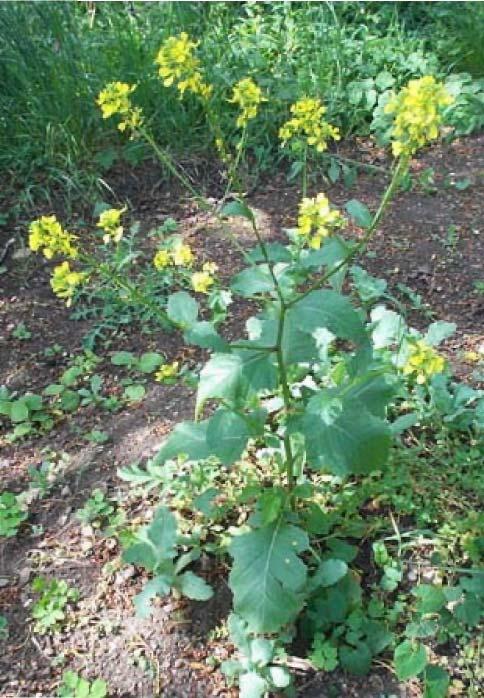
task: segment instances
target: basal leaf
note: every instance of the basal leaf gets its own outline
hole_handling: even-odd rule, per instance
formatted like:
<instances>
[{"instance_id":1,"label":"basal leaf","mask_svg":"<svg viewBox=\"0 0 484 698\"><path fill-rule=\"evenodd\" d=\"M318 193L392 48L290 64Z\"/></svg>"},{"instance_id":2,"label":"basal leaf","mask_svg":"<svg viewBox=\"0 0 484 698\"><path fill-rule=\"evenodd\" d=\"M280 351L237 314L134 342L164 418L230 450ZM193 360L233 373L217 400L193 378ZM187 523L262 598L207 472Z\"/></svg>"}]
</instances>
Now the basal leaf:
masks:
<instances>
[{"instance_id":1,"label":"basal leaf","mask_svg":"<svg viewBox=\"0 0 484 698\"><path fill-rule=\"evenodd\" d=\"M405 640L395 648L394 655L394 665L397 676L400 681L404 681L420 674L425 669L427 662L427 656L425 646L417 642Z\"/></svg>"},{"instance_id":2,"label":"basal leaf","mask_svg":"<svg viewBox=\"0 0 484 698\"><path fill-rule=\"evenodd\" d=\"M179 587L182 594L188 598L199 601L205 601L212 597L214 592L211 586L205 582L202 578L190 571L187 571L180 575L177 580L177 584Z\"/></svg>"},{"instance_id":3,"label":"basal leaf","mask_svg":"<svg viewBox=\"0 0 484 698\"><path fill-rule=\"evenodd\" d=\"M297 555L308 548L308 537L304 531L281 520L273 524L233 538L229 549L234 561L229 583L234 595L234 609L248 624L250 632L275 633L284 625L294 620L303 603L302 591L306 582L307 568Z\"/></svg>"},{"instance_id":4,"label":"basal leaf","mask_svg":"<svg viewBox=\"0 0 484 698\"><path fill-rule=\"evenodd\" d=\"M138 616L142 618L146 618L150 616L152 609L151 602L154 597L158 595L163 596L169 594L171 587L171 578L165 575L158 575L146 583L142 591L134 597L134 605Z\"/></svg>"},{"instance_id":5,"label":"basal leaf","mask_svg":"<svg viewBox=\"0 0 484 698\"><path fill-rule=\"evenodd\" d=\"M137 535L137 541L125 551L123 558L126 562L144 567L154 572L159 565L174 558L177 538L177 522L175 517L171 511L165 507L159 507L156 511L153 519L151 523L140 530Z\"/></svg>"},{"instance_id":6,"label":"basal leaf","mask_svg":"<svg viewBox=\"0 0 484 698\"><path fill-rule=\"evenodd\" d=\"M162 355L156 352L148 352L142 354L138 362L138 367L141 372L145 373L149 373L153 372L163 363L164 359Z\"/></svg>"}]
</instances>

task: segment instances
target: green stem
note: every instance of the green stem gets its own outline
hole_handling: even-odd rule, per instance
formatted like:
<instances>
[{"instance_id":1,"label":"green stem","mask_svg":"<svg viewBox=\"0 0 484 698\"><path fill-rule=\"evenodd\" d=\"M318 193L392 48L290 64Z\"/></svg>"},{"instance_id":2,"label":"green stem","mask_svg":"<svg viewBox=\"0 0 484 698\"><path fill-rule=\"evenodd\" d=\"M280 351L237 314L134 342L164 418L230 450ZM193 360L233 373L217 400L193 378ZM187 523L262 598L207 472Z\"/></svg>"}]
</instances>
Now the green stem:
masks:
<instances>
[{"instance_id":1,"label":"green stem","mask_svg":"<svg viewBox=\"0 0 484 698\"><path fill-rule=\"evenodd\" d=\"M307 196L308 182L307 159L308 147L305 143L303 159L302 182L302 198L305 198Z\"/></svg>"},{"instance_id":2,"label":"green stem","mask_svg":"<svg viewBox=\"0 0 484 698\"><path fill-rule=\"evenodd\" d=\"M403 158L398 163L394 171L392 178L368 229L361 241L355 246L341 262L334 267L302 293L286 304L288 308L296 304L312 292L320 288L333 276L357 256L366 248L374 233L383 215L383 214L393 195L403 174L408 166L408 159Z\"/></svg>"}]
</instances>

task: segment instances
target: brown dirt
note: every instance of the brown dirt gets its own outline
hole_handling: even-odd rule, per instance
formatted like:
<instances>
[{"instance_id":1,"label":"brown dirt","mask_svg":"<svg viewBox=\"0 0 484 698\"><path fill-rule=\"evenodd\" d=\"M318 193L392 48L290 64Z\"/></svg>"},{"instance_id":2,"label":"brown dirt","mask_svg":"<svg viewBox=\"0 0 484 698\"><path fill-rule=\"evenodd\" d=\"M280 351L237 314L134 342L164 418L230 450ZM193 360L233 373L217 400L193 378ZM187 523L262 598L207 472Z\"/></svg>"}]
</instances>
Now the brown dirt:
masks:
<instances>
[{"instance_id":1,"label":"brown dirt","mask_svg":"<svg viewBox=\"0 0 484 698\"><path fill-rule=\"evenodd\" d=\"M46 498L34 501L29 522L43 528L37 536L24 524L19 536L0 544L0 611L9 618L10 636L0 660L0 690L3 696L52 696L64 666L108 680L111 696L236 696L207 659L212 655L221 660L229 655L231 647L214 632L227 613L231 598L223 582L209 607L170 599L158 606L152 619L142 621L133 617L131 598L141 585L139 572L116 568L117 541L86 534L73 514L95 487L126 496L130 488L116 477L116 468L151 456L173 424L193 414L193 391L187 387L151 384L143 402L113 415L90 407L59 423L51 434L12 445L4 442L0 459L2 487L20 492L26 484L28 466L42 462L47 447L70 457L61 481ZM458 323L458 335L445 346L459 376L470 376L475 366L465 361L462 353L482 346L483 295L476 292L475 282L484 279L482 213L484 158L484 135L479 135L430 149L414 166L414 175L430 167L435 168L435 193L427 193L420 188L398 194L362 264L371 272L387 279L392 290L401 282L418 292L437 317ZM48 283L50 265L37 256L9 257L5 263L8 271L0 275L0 382L22 391L37 390L53 381L67 363L68 355L78 352L88 323L69 321L69 313L51 294ZM156 167L149 165L131 173L116 173L111 183L119 201L127 200L146 231L171 214L181 220L181 229L201 255L217 261L225 278L240 264L239 256L213 229L213 225L178 190L163 183ZM49 639L32 633L28 610L32 599L28 583L38 573L68 580L81 590L81 601L73 610L69 628ZM299 695L308 698L340 695L368 698L390 693L403 697L419 696L416 685L397 686L388 671L381 669L364 679L299 672ZM281 175L262 185L252 197L268 238L281 239L283 227L292 225L301 193ZM179 358L196 367L202 353L187 353L178 334L140 334L139 327L127 327L114 343L115 349L163 350L171 360ZM387 181L386 175L362 173L351 190L316 179L310 188L326 191L336 205L357 197L373 209ZM237 304L235 320L228 327L227 336L236 336L250 312L249 304ZM101 428L112 437L106 445L87 444L82 435L91 428ZM380 154L362 143L350 156L377 163ZM117 377L105 358L96 371L105 374L108 388L116 390ZM33 336L27 340L16 340L11 333L23 321ZM56 342L64 347L64 353L50 359L42 351ZM468 178L471 184L464 190L457 190L451 183ZM241 243L248 247L250 238L242 225L238 232ZM4 230L5 239L25 226L19 221L14 229ZM411 318L418 324L425 320L415 312ZM203 573L218 580L216 569Z\"/></svg>"}]
</instances>

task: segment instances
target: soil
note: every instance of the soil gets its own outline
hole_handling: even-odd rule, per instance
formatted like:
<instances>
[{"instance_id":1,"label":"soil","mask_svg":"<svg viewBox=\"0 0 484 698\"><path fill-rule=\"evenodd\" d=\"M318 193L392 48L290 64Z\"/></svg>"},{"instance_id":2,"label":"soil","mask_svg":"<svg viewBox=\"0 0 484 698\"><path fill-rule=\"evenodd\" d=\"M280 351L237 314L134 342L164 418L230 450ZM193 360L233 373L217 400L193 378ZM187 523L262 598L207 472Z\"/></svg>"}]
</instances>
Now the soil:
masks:
<instances>
[{"instance_id":1,"label":"soil","mask_svg":"<svg viewBox=\"0 0 484 698\"><path fill-rule=\"evenodd\" d=\"M110 495L129 497L130 486L116 477L117 468L152 456L174 424L193 415L194 391L184 385L161 385L149 382L146 399L113 415L91 406L60 422L50 434L12 444L1 440L0 473L2 488L20 492L26 487L29 467L67 453L61 478L48 496L32 501L29 522L16 537L0 543L0 610L8 619L10 634L0 658L0 695L5 696L53 696L65 666L89 677L104 677L113 696L139 697L143 696L189 697L236 696L215 666L234 650L219 630L230 606L230 595L221 570L208 567L201 572L218 588L208 605L170 598L158 604L151 619L141 620L133 616L132 597L140 588L143 575L133 568L120 566L117 539L103 537L89 526L81 526L74 513L98 486ZM387 280L391 291L401 295L399 283L420 294L426 313L458 324L456 336L444 346L458 376L473 382L480 378L467 354L483 348L484 297L477 284L483 280L484 237L482 228L484 167L484 134L433 147L413 165L414 189L397 194L361 265L374 274ZM7 268L0 276L0 383L22 392L39 390L56 379L72 354L79 352L89 323L69 320L70 312L50 293L49 281L50 266L38 255L28 255L19 243L26 226L19 220L0 233L0 251L12 233L17 241L2 265ZM133 172L115 171L109 181L118 201L126 202L146 231L173 215L180 223L180 230L201 257L216 260L225 278L240 266L240 256L218 233L215 225L180 190L164 181L156 165L146 164ZM313 671L303 662L296 666L298 693L302 698L420 696L417 683L398 684L385 666L378 667L370 676L360 679L335 672L329 675ZM48 637L33 632L28 612L33 600L28 585L37 574L64 579L81 591L80 600L71 610L65 630ZM283 228L293 226L301 191L281 174L259 185L250 197L268 240L284 239ZM350 190L317 177L311 183L311 192L326 191L334 204L342 206L350 197L361 200L373 210L388 179L388 163L380 151L363 141L341 154L387 170L361 173ZM187 351L178 333L144 334L133 324L116 337L112 348L140 352L158 350L194 369L199 365L204 352ZM251 313L250 303L239 303L225 333L230 339L242 331L244 320ZM118 391L116 372L105 357L95 371L104 375L107 390ZM86 442L85 433L94 428L108 432L110 440L102 445ZM418 178L430 168L435 170L431 190L418 184ZM241 224L236 233L243 247L251 246L250 231ZM16 339L13 332L22 321L31 333L30 339ZM207 187L212 196L220 195L220 184L215 176ZM411 321L418 325L429 321L422 312L411 312ZM43 350L58 343L62 352L46 358ZM133 500L132 515L140 515Z\"/></svg>"}]
</instances>

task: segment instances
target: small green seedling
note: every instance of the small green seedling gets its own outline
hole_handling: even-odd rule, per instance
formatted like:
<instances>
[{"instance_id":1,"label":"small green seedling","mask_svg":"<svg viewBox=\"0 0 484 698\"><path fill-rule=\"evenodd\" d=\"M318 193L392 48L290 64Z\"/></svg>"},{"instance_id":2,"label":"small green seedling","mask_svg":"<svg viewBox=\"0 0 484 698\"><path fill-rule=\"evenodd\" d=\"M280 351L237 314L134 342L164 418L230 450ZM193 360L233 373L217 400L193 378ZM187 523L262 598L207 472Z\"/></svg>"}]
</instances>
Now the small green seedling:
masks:
<instances>
[{"instance_id":1,"label":"small green seedling","mask_svg":"<svg viewBox=\"0 0 484 698\"><path fill-rule=\"evenodd\" d=\"M11 492L5 490L0 496L0 537L11 537L15 536L22 522L27 518L28 514L19 504L17 496Z\"/></svg>"},{"instance_id":2,"label":"small green seedling","mask_svg":"<svg viewBox=\"0 0 484 698\"><path fill-rule=\"evenodd\" d=\"M19 322L16 326L12 333L12 337L21 341L30 339L32 337L32 333L28 329L24 322Z\"/></svg>"},{"instance_id":3,"label":"small green seedling","mask_svg":"<svg viewBox=\"0 0 484 698\"><path fill-rule=\"evenodd\" d=\"M107 683L100 679L95 679L92 683L80 676L76 672L70 671L63 672L62 682L59 687L57 695L61 698L105 698L107 695Z\"/></svg>"},{"instance_id":4,"label":"small green seedling","mask_svg":"<svg viewBox=\"0 0 484 698\"><path fill-rule=\"evenodd\" d=\"M54 579L50 581L42 577L37 577L33 580L32 587L33 592L41 594L39 600L32 606L32 616L35 620L34 631L43 634L53 631L61 627L66 618L67 605L71 602L76 602L79 597L79 590L69 587L67 583L63 580L58 580Z\"/></svg>"}]
</instances>

